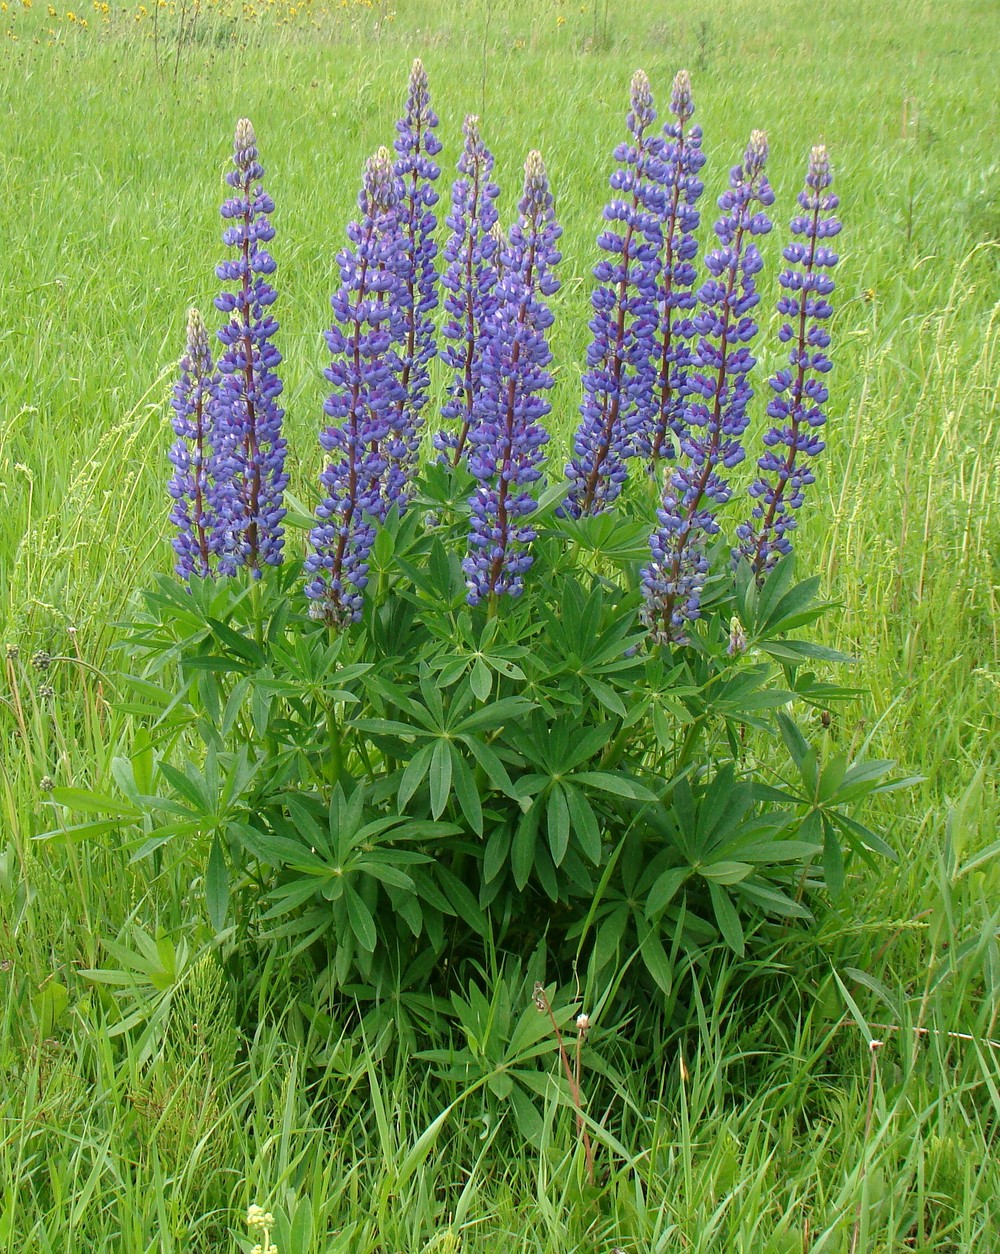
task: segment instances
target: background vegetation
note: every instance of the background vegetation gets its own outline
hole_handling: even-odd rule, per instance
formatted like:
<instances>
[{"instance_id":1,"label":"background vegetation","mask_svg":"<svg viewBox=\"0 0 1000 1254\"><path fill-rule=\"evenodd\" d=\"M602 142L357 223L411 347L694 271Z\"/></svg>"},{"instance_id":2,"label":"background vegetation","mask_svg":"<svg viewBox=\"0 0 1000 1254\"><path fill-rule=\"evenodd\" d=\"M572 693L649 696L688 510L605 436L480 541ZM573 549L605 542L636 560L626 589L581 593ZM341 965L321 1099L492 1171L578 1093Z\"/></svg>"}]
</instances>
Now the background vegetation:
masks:
<instances>
[{"instance_id":1,"label":"background vegetation","mask_svg":"<svg viewBox=\"0 0 1000 1254\"><path fill-rule=\"evenodd\" d=\"M985 137L998 133L993 5L846 1L825 9L735 0L688 12L646 2L510 3L206 7L196 20L179 5L70 12L8 2L1 13L0 158L0 641L20 651L4 660L0 732L0 1250L148 1250L249 1249L241 1214L255 1200L275 1211L279 1251L606 1251L991 1250L1000 1224L996 1139L1000 1097L1000 991L997 757L1000 492L997 413L1000 172ZM34 842L54 821L46 785L106 787L128 718L111 712L116 627L134 590L171 561L166 535L167 400L189 303L209 307L220 250L217 209L236 116L254 120L275 201L277 281L295 495L314 503L327 303L364 156L390 136L413 55L425 59L442 124L444 183L459 152L461 117L476 110L498 159L502 221L510 221L525 150L542 148L565 229L562 291L556 300L554 428L565 440L576 422L594 236L633 68L646 68L662 105L677 67L691 69L714 190L756 124L769 130L777 221L787 220L810 142L828 142L844 207L829 447L801 525L801 572L818 570L844 611L825 620L826 643L858 654L859 701L835 714L831 736L925 776L919 788L889 796L879 819L902 860L885 875L852 866L849 908L830 914L809 946L777 948L771 965L722 962L692 996L688 1030L657 1044L656 1063L628 1068L630 1024L595 1024L591 1040L612 1097L596 1187L586 1187L568 1112L552 1108L539 1152L488 1121L473 1095L422 1139L445 1105L425 1063L357 1037L318 1044L297 1008L295 972L276 968L249 1008L209 961L188 975L157 1067L146 1068L141 1033L109 1036L105 987L87 972L117 972L139 1011L188 969L192 903L165 899L118 843ZM869 1048L860 1015L882 1041L869 1102ZM764 241L771 275L783 230ZM33 668L36 650L69 660ZM132 923L153 940L139 951Z\"/></svg>"}]
</instances>

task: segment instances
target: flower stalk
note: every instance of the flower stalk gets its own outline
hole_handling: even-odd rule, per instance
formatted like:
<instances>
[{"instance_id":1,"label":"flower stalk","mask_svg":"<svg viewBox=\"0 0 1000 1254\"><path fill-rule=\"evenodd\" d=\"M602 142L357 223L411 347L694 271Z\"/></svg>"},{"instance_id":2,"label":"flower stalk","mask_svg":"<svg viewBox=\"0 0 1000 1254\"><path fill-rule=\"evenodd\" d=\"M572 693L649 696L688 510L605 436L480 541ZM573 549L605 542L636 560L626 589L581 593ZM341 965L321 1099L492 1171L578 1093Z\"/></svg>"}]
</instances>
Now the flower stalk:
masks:
<instances>
[{"instance_id":1,"label":"flower stalk","mask_svg":"<svg viewBox=\"0 0 1000 1254\"><path fill-rule=\"evenodd\" d=\"M755 502L750 517L735 530L740 543L733 556L747 558L759 580L792 547L788 534L798 526L794 512L803 504L805 488L816 482L810 463L826 448L817 431L827 422L824 407L829 394L823 378L833 366L826 353L831 337L825 326L834 310L828 299L835 287L830 273L839 257L822 242L839 234L841 223L831 215L840 201L829 189L833 178L826 149L821 145L812 149L804 189L797 198L803 212L792 219L791 234L797 237L782 252L787 265L778 278L783 291L776 308L786 318L778 332L780 341L791 344L788 367L775 373L768 382L775 393L766 412L777 423L762 437L767 451L758 460L759 475L747 490Z\"/></svg>"},{"instance_id":2,"label":"flower stalk","mask_svg":"<svg viewBox=\"0 0 1000 1254\"><path fill-rule=\"evenodd\" d=\"M275 372L282 356L272 343L279 324L270 312L277 295L267 278L275 272L275 262L265 247L275 236L269 217L275 205L260 183L265 173L259 161L256 137L249 119L238 121L234 142L233 168L225 177L235 194L223 203L220 215L230 224L223 232L223 243L236 250L236 256L217 265L217 278L235 285L235 290L224 290L214 301L217 310L231 317L217 335L225 348L216 365L221 376L217 389L214 432L216 521L226 541L219 546L219 573L232 574L243 565L259 578L263 566L281 564L283 546L283 493L289 479L284 469L286 446L282 433L283 410L276 404L284 386Z\"/></svg>"},{"instance_id":3,"label":"flower stalk","mask_svg":"<svg viewBox=\"0 0 1000 1254\"><path fill-rule=\"evenodd\" d=\"M671 459L677 454L670 435L679 437L685 432L684 411L685 382L692 360L690 341L694 333L692 314L696 307L694 258L698 250L695 235L701 217L696 204L705 186L697 174L704 164L701 126L688 126L695 110L688 71L681 70L675 77L669 109L676 120L665 123L663 160L666 195L662 229L663 243L657 297L658 318L657 344L658 370L654 385L651 427L641 439L654 466L662 457Z\"/></svg>"},{"instance_id":4,"label":"flower stalk","mask_svg":"<svg viewBox=\"0 0 1000 1254\"><path fill-rule=\"evenodd\" d=\"M176 555L175 571L182 579L205 578L213 574L213 556L220 543L213 502L212 459L212 396L219 379L214 369L206 326L199 311L193 307L188 314L186 351L180 362L180 376L174 388L171 403L174 413L172 424L177 439L168 455L175 470L167 487L174 504L169 518L178 530L172 542Z\"/></svg>"},{"instance_id":5,"label":"flower stalk","mask_svg":"<svg viewBox=\"0 0 1000 1254\"><path fill-rule=\"evenodd\" d=\"M342 284L331 299L335 322L325 336L333 359L323 374L334 387L323 407L331 422L320 435L321 446L332 456L320 477L326 495L316 510L317 522L309 537L312 550L305 562L312 616L338 628L360 620L376 526L402 491L400 479L389 477L388 444L393 420L403 396L396 345L402 340L402 289L395 223L400 190L389 151L383 148L366 162L359 201L360 217L347 228L350 245L337 256Z\"/></svg>"},{"instance_id":6,"label":"flower stalk","mask_svg":"<svg viewBox=\"0 0 1000 1254\"><path fill-rule=\"evenodd\" d=\"M710 277L698 291L699 311L693 322L699 336L685 388L687 430L679 443L686 460L668 475L657 517L660 525L650 536L651 562L643 568L644 618L657 643L682 643L686 625L699 616L702 587L708 574L707 541L720 530L714 511L730 499L732 488L722 472L738 465L746 455L740 439L748 423L747 406L753 394L748 378L756 360L748 347L759 329L751 314L761 300L754 281L763 264L755 239L770 231L771 223L764 210L775 198L764 172L768 151L764 132L753 131L742 162L731 171L729 188L718 201L725 214L714 226L720 245L705 258Z\"/></svg>"},{"instance_id":7,"label":"flower stalk","mask_svg":"<svg viewBox=\"0 0 1000 1254\"><path fill-rule=\"evenodd\" d=\"M617 197L604 208L605 229L597 239L604 255L592 271L597 283L592 295L591 343L588 349L580 423L573 441L573 457L565 469L571 485L563 508L571 518L602 511L617 498L627 477L627 461L636 454L636 438L649 423L655 373L653 362L657 321L656 309L663 197L662 138L649 133L656 116L647 75L640 69L633 77L627 123L631 138L614 150L620 164L609 182Z\"/></svg>"},{"instance_id":8,"label":"flower stalk","mask_svg":"<svg viewBox=\"0 0 1000 1254\"><path fill-rule=\"evenodd\" d=\"M396 124L394 176L403 184L397 212L399 234L402 312L399 380L402 391L392 411L389 453L390 475L399 480L398 506L404 509L417 468L420 439L430 379L428 367L436 352L433 312L438 303L435 231L437 220L433 208L439 197L433 186L441 171L434 158L442 148L435 132L439 120L431 107L427 72L418 58L412 66L405 114Z\"/></svg>"},{"instance_id":9,"label":"flower stalk","mask_svg":"<svg viewBox=\"0 0 1000 1254\"><path fill-rule=\"evenodd\" d=\"M445 293L443 305L448 316L442 331L447 342L440 355L452 374L441 416L458 426L458 433L448 429L435 434L434 444L444 459L457 466L467 451L467 439L476 417L482 383L482 343L485 325L496 308L497 261L505 241L499 231L495 203L500 188L491 179L495 159L481 138L478 116L468 115L463 125L464 147L458 162L459 177L452 188L452 209L446 221L452 232L443 252L447 265L441 280Z\"/></svg>"},{"instance_id":10,"label":"flower stalk","mask_svg":"<svg viewBox=\"0 0 1000 1254\"><path fill-rule=\"evenodd\" d=\"M552 269L562 257L555 245L562 233L555 219L553 198L541 155L535 150L528 155L518 221L512 227L502 258L504 277L498 288L497 309L485 328L479 417L469 435L468 470L479 482L470 499L469 550L463 563L471 605L507 594L517 597L523 589L523 576L533 561L528 547L537 534L526 520L538 505L529 488L542 477L539 468L549 436L542 423L551 407L544 395L554 384L547 367L552 357L545 334L554 319L546 300L561 286Z\"/></svg>"}]
</instances>

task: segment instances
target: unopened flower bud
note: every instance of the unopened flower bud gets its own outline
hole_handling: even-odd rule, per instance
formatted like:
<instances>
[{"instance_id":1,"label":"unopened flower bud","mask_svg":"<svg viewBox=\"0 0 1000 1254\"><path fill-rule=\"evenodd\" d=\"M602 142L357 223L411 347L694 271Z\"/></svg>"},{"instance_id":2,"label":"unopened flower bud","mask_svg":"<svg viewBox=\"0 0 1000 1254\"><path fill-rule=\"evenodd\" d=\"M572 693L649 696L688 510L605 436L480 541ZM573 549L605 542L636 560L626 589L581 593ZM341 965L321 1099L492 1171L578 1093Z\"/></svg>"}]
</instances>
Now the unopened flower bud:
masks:
<instances>
[{"instance_id":1,"label":"unopened flower bud","mask_svg":"<svg viewBox=\"0 0 1000 1254\"><path fill-rule=\"evenodd\" d=\"M641 69L635 72L631 81L631 107L635 130L643 130L652 124L656 117L648 75Z\"/></svg>"},{"instance_id":2,"label":"unopened flower bud","mask_svg":"<svg viewBox=\"0 0 1000 1254\"><path fill-rule=\"evenodd\" d=\"M690 75L687 70L681 70L676 74L673 84L670 106L670 110L684 123L692 116L694 110Z\"/></svg>"},{"instance_id":3,"label":"unopened flower bud","mask_svg":"<svg viewBox=\"0 0 1000 1254\"><path fill-rule=\"evenodd\" d=\"M748 642L745 631L738 617L734 615L730 622L730 638L727 653L731 656L739 656L746 651Z\"/></svg>"},{"instance_id":4,"label":"unopened flower bud","mask_svg":"<svg viewBox=\"0 0 1000 1254\"><path fill-rule=\"evenodd\" d=\"M753 130L751 134L744 158L744 163L747 180L751 181L762 172L763 168L767 161L769 149L766 133L761 130Z\"/></svg>"}]
</instances>

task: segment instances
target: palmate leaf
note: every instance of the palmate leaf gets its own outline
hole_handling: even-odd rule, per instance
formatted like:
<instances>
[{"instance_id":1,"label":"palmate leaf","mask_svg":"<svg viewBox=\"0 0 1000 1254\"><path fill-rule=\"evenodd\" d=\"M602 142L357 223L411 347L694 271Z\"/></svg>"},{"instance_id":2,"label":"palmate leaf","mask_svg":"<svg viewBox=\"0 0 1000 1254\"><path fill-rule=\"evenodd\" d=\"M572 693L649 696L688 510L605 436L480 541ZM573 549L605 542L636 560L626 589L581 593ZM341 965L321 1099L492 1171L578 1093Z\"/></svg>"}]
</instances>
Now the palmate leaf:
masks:
<instances>
[{"instance_id":1,"label":"palmate leaf","mask_svg":"<svg viewBox=\"0 0 1000 1254\"><path fill-rule=\"evenodd\" d=\"M370 911L356 890L347 882L344 889L344 893L348 915L354 935L363 949L370 953L374 952L377 942L377 931L374 920Z\"/></svg>"},{"instance_id":2,"label":"palmate leaf","mask_svg":"<svg viewBox=\"0 0 1000 1254\"><path fill-rule=\"evenodd\" d=\"M400 779L397 798L398 804L401 810L405 810L409 802L423 782L430 768L432 758L437 746L433 744L427 744L417 751L407 764Z\"/></svg>"},{"instance_id":3,"label":"palmate leaf","mask_svg":"<svg viewBox=\"0 0 1000 1254\"><path fill-rule=\"evenodd\" d=\"M718 884L710 881L709 888L715 918L724 940L737 956L743 957L745 950L745 938L741 920L729 894Z\"/></svg>"},{"instance_id":4,"label":"palmate leaf","mask_svg":"<svg viewBox=\"0 0 1000 1254\"><path fill-rule=\"evenodd\" d=\"M475 832L481 836L483 832L483 812L480 796L473 773L453 743L449 747L452 764L454 794L463 816Z\"/></svg>"},{"instance_id":5,"label":"palmate leaf","mask_svg":"<svg viewBox=\"0 0 1000 1254\"><path fill-rule=\"evenodd\" d=\"M546 809L546 823L549 846L553 862L558 867L564 859L570 841L570 812L565 790L561 784L556 783L549 791Z\"/></svg>"},{"instance_id":6,"label":"palmate leaf","mask_svg":"<svg viewBox=\"0 0 1000 1254\"><path fill-rule=\"evenodd\" d=\"M674 898L679 890L691 875L691 868L687 866L672 867L662 873L657 879L650 890L646 899L645 912L647 918L652 919L661 914Z\"/></svg>"},{"instance_id":7,"label":"palmate leaf","mask_svg":"<svg viewBox=\"0 0 1000 1254\"><path fill-rule=\"evenodd\" d=\"M583 791L569 782L562 785L568 805L573 832L585 857L595 866L600 863L602 854L601 834L599 821L589 801Z\"/></svg>"},{"instance_id":8,"label":"palmate leaf","mask_svg":"<svg viewBox=\"0 0 1000 1254\"><path fill-rule=\"evenodd\" d=\"M438 819L447 805L451 789L452 773L452 758L449 744L443 740L438 740L434 746L428 770L430 789L431 811L434 819Z\"/></svg>"},{"instance_id":9,"label":"palmate leaf","mask_svg":"<svg viewBox=\"0 0 1000 1254\"><path fill-rule=\"evenodd\" d=\"M506 825L498 825L493 830L487 842L483 859L483 877L486 884L492 883L497 877L507 864L511 849L512 835L510 828Z\"/></svg>"},{"instance_id":10,"label":"palmate leaf","mask_svg":"<svg viewBox=\"0 0 1000 1254\"><path fill-rule=\"evenodd\" d=\"M576 544L596 561L606 560L612 563L629 566L633 563L648 560L649 554L649 525L643 520L626 520L616 511L606 511L576 519L560 519L558 531Z\"/></svg>"},{"instance_id":11,"label":"palmate leaf","mask_svg":"<svg viewBox=\"0 0 1000 1254\"><path fill-rule=\"evenodd\" d=\"M615 773L604 771L585 771L576 773L571 777L574 783L611 795L639 802L648 802L655 803L658 799L656 794L633 778L622 773Z\"/></svg>"},{"instance_id":12,"label":"palmate leaf","mask_svg":"<svg viewBox=\"0 0 1000 1254\"><path fill-rule=\"evenodd\" d=\"M733 885L747 878L753 873L754 867L747 862L719 861L699 866L698 873L705 879L712 883L725 886Z\"/></svg>"},{"instance_id":13,"label":"palmate leaf","mask_svg":"<svg viewBox=\"0 0 1000 1254\"><path fill-rule=\"evenodd\" d=\"M649 928L640 942L640 951L645 967L665 995L669 997L673 989L673 975L672 964L658 935L654 929Z\"/></svg>"},{"instance_id":14,"label":"palmate leaf","mask_svg":"<svg viewBox=\"0 0 1000 1254\"><path fill-rule=\"evenodd\" d=\"M813 918L811 911L799 902L795 901L773 885L754 877L743 881L735 886L736 893L749 901L763 913L772 916L808 920Z\"/></svg>"},{"instance_id":15,"label":"palmate leaf","mask_svg":"<svg viewBox=\"0 0 1000 1254\"><path fill-rule=\"evenodd\" d=\"M369 854L362 860L356 863L353 869L357 874L371 877L388 886L401 889L411 893L415 891L415 883L411 876L403 871L394 863L399 851L389 851L380 859L374 854ZM429 862L431 859L425 855L414 854L413 856Z\"/></svg>"},{"instance_id":16,"label":"palmate leaf","mask_svg":"<svg viewBox=\"0 0 1000 1254\"><path fill-rule=\"evenodd\" d=\"M524 719L534 707L534 703L522 697L508 697L490 703L479 710L458 722L451 729L455 735L469 735L475 732L494 731L509 723L518 722Z\"/></svg>"},{"instance_id":17,"label":"palmate leaf","mask_svg":"<svg viewBox=\"0 0 1000 1254\"><path fill-rule=\"evenodd\" d=\"M517 890L522 890L528 882L535 862L535 845L539 826L540 808L534 804L522 817L515 832L511 848L511 870Z\"/></svg>"}]
</instances>

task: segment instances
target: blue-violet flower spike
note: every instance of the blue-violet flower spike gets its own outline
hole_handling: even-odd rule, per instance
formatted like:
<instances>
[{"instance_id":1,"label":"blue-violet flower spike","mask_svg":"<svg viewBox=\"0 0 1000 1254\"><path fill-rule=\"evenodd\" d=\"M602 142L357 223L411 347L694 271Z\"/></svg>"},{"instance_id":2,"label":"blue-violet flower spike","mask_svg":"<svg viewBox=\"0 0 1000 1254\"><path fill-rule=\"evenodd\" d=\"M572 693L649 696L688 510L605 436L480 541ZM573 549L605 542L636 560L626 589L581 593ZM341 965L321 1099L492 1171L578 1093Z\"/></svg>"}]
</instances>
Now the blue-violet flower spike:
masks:
<instances>
[{"instance_id":1,"label":"blue-violet flower spike","mask_svg":"<svg viewBox=\"0 0 1000 1254\"><path fill-rule=\"evenodd\" d=\"M826 447L817 432L827 422L823 407L829 397L824 378L833 365L826 354L831 338L825 326L834 311L828 299L835 287L830 272L839 258L824 242L839 233L842 224L832 214L840 200L829 189L833 176L825 146L812 148L804 189L797 199L803 212L791 221L793 240L782 252L787 265L778 280L784 290L776 306L785 319L778 333L782 342L791 344L788 368L780 370L768 381L775 394L766 412L777 423L762 437L767 451L757 460L761 473L748 490L755 502L749 518L737 528L738 546L735 557L747 557L759 578L792 548L788 536L798 523L793 511L803 505L804 489L815 481L810 462Z\"/></svg>"},{"instance_id":2,"label":"blue-violet flower spike","mask_svg":"<svg viewBox=\"0 0 1000 1254\"><path fill-rule=\"evenodd\" d=\"M192 308L188 314L186 352L180 363L180 376L174 388L171 404L174 411L173 430L178 438L170 452L170 460L175 469L167 487L174 502L170 517L177 530L173 543L177 558L174 570L185 580L212 575L212 556L217 550L219 535L215 525L211 475L212 469L212 394L218 380L214 371L207 330L199 310Z\"/></svg>"},{"instance_id":3,"label":"blue-violet flower spike","mask_svg":"<svg viewBox=\"0 0 1000 1254\"><path fill-rule=\"evenodd\" d=\"M573 456L565 470L570 486L563 510L572 517L599 512L617 498L627 477L627 461L637 453L636 436L649 428L656 369L654 362L657 324L657 282L662 242L661 218L664 201L663 139L648 132L656 116L646 74L638 70L631 82L631 106L626 119L631 138L614 150L619 167L609 180L616 197L604 208L606 227L597 240L604 257L593 270L597 285L592 294L591 344L588 348L580 422L573 441Z\"/></svg>"},{"instance_id":4,"label":"blue-violet flower spike","mask_svg":"<svg viewBox=\"0 0 1000 1254\"><path fill-rule=\"evenodd\" d=\"M368 576L368 561L377 526L402 487L389 479L389 441L393 420L404 394L400 379L400 361L396 348L403 337L404 315L396 220L400 192L390 152L384 148L366 162L359 202L360 218L348 226L349 246L337 254L342 284L331 299L335 321L325 337L333 359L323 374L334 387L323 408L332 423L318 437L331 459L320 477L326 495L317 509L317 524L310 533L311 552L306 559L307 595L313 602L310 615L339 628L360 619Z\"/></svg>"},{"instance_id":5,"label":"blue-violet flower spike","mask_svg":"<svg viewBox=\"0 0 1000 1254\"><path fill-rule=\"evenodd\" d=\"M718 201L725 214L714 226L720 244L704 258L710 277L698 290L699 311L693 320L698 338L685 384L687 429L679 441L684 459L668 475L658 516L660 525L650 538L652 562L641 571L646 604L643 616L655 640L662 643L682 643L686 624L699 616L701 592L708 570L705 542L719 530L714 511L729 500L732 489L721 471L734 468L746 456L740 439L747 425L747 405L753 394L748 377L756 361L748 349L758 327L751 314L761 300L754 281L763 264L754 239L769 232L772 224L763 210L772 204L775 197L764 174L768 146L763 132L753 131L742 164L731 171L729 188Z\"/></svg>"},{"instance_id":6,"label":"blue-violet flower spike","mask_svg":"<svg viewBox=\"0 0 1000 1254\"><path fill-rule=\"evenodd\" d=\"M676 456L672 435L678 437L684 433L684 385L692 361L691 340L695 332L692 317L696 302L693 290L696 274L693 262L698 249L695 234L701 218L696 204L705 186L698 175L704 163L701 126L688 126L694 110L689 72L682 70L675 76L670 105L674 120L664 124L664 159L666 195L662 229L663 249L657 297L658 319L656 359L659 366L654 388L651 430L642 434L641 443L655 464L659 458Z\"/></svg>"},{"instance_id":7,"label":"blue-violet flower spike","mask_svg":"<svg viewBox=\"0 0 1000 1254\"><path fill-rule=\"evenodd\" d=\"M216 269L218 279L235 284L235 291L224 290L213 302L230 320L217 334L225 348L217 364L222 377L218 386L214 436L219 524L228 534L228 542L220 555L219 572L228 575L244 564L258 577L264 564L276 565L282 561L284 507L282 501L288 478L284 468L286 445L282 435L283 410L276 405L283 386L275 371L282 358L272 342L279 325L269 310L277 297L267 278L275 271L275 262L265 247L275 236L269 217L275 205L260 183L265 173L259 162L255 133L250 122L244 118L237 123L234 145L234 168L225 177L235 194L220 207L223 219L231 224L223 231L223 243L236 250L236 257L222 262Z\"/></svg>"},{"instance_id":8,"label":"blue-violet flower spike","mask_svg":"<svg viewBox=\"0 0 1000 1254\"><path fill-rule=\"evenodd\" d=\"M439 120L431 107L427 73L419 58L412 65L405 116L397 122L395 176L403 183L403 195L398 208L403 286L404 339L400 350L402 396L393 415L389 449L390 461L402 480L399 505L403 509L417 466L420 436L424 421L422 412L428 400L429 363L436 353L433 313L438 303L436 259L437 249L433 236L437 221L433 208L439 197L432 184L439 178L440 166L432 159L442 150L435 132Z\"/></svg>"},{"instance_id":9,"label":"blue-violet flower spike","mask_svg":"<svg viewBox=\"0 0 1000 1254\"><path fill-rule=\"evenodd\" d=\"M476 415L481 385L483 327L496 309L497 259L505 242L499 229L495 204L500 189L490 178L495 160L481 138L478 117L469 114L463 124L464 148L458 163L459 176L452 188L452 209L446 221L452 233L443 251L447 265L441 280L445 293L443 301L447 318L442 331L447 342L440 355L452 374L441 416L459 426L457 431L446 429L434 435L434 444L444 459L456 466L465 452L468 435Z\"/></svg>"},{"instance_id":10,"label":"blue-violet flower spike","mask_svg":"<svg viewBox=\"0 0 1000 1254\"><path fill-rule=\"evenodd\" d=\"M553 200L541 155L534 150L528 155L519 216L501 256L503 278L497 290L497 308L485 328L479 414L469 434L468 470L479 482L470 499L469 551L463 563L471 605L506 594L517 597L523 589L523 577L533 561L528 547L537 534L527 521L538 505L529 488L542 476L539 467L549 435L541 423L551 408L544 395L554 382L548 367L552 357L545 334L554 319L546 300L560 288L553 271L561 256L556 246L562 231L555 219Z\"/></svg>"}]
</instances>

